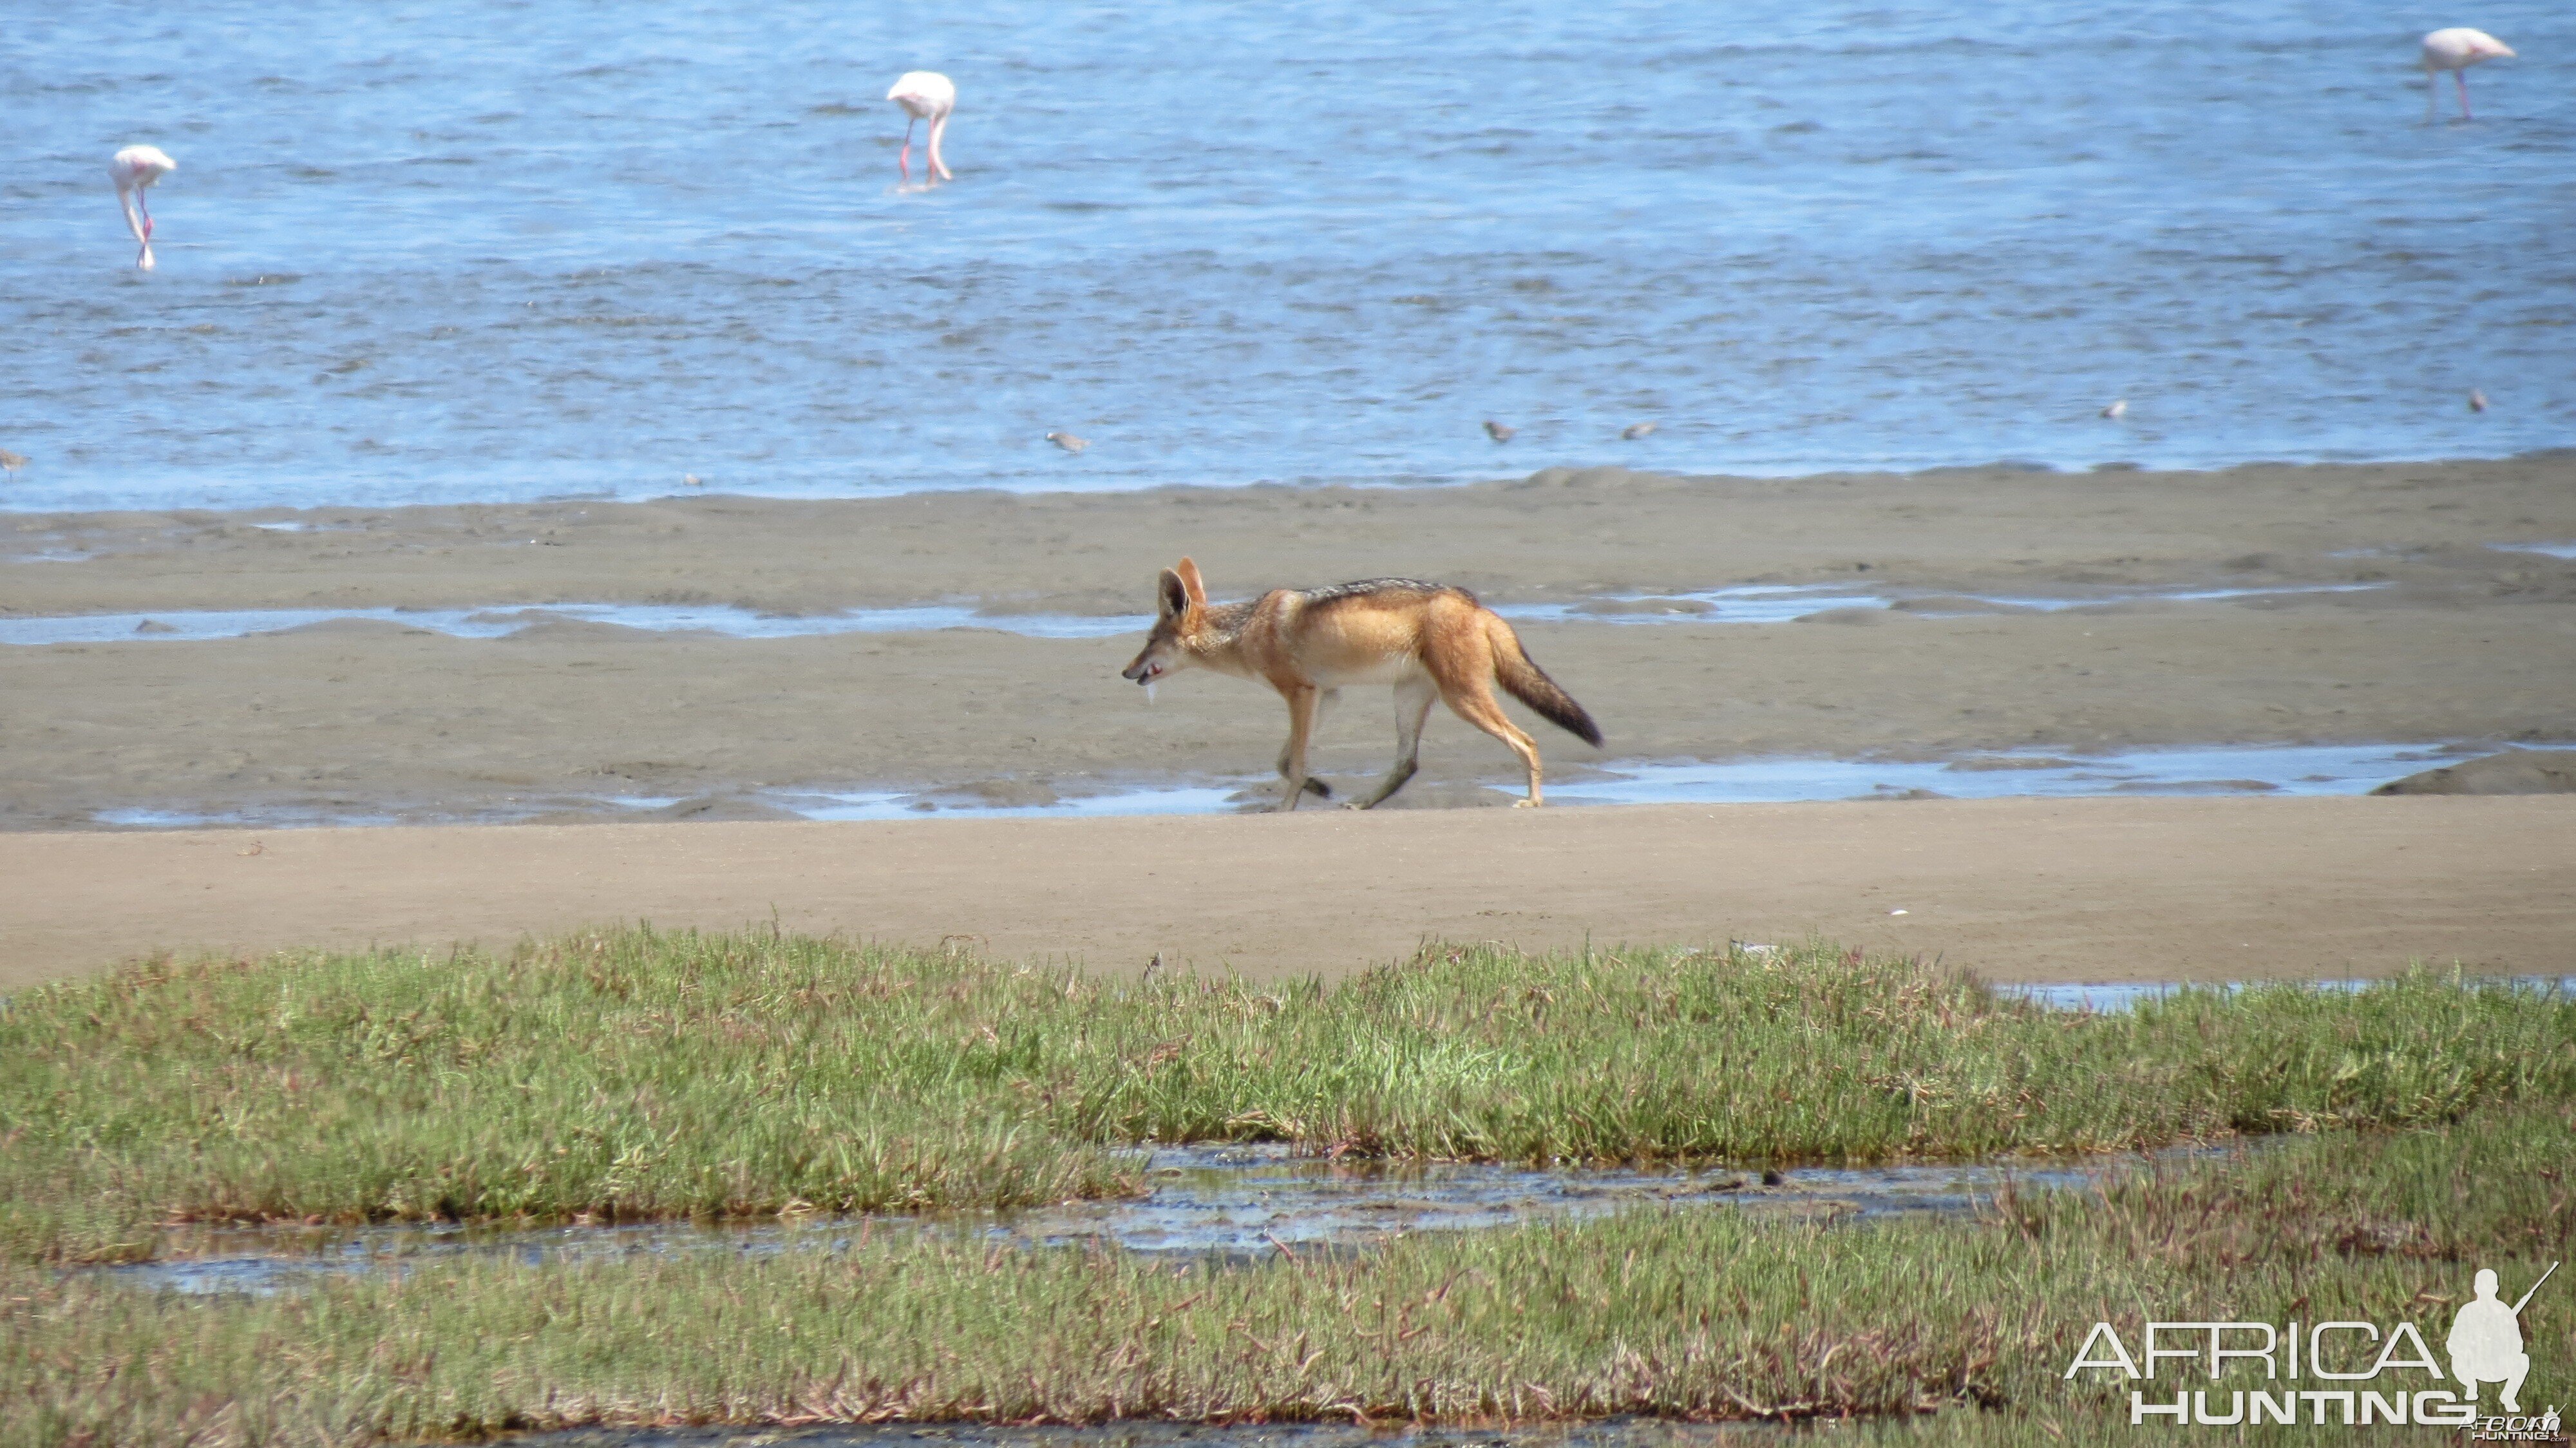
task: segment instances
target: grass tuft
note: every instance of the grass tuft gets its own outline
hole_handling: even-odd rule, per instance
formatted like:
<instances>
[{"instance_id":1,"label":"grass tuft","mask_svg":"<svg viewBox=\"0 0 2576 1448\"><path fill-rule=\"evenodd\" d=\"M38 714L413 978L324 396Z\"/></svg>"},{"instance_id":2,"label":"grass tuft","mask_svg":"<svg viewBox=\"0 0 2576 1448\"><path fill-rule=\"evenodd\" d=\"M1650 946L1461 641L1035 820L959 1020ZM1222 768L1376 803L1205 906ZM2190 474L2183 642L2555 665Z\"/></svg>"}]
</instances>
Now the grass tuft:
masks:
<instances>
[{"instance_id":1,"label":"grass tuft","mask_svg":"<svg viewBox=\"0 0 2576 1448\"><path fill-rule=\"evenodd\" d=\"M1778 1221L1721 1210L1640 1210L1616 1218L1403 1238L1377 1253L1183 1267L1107 1252L994 1250L939 1237L746 1259L695 1253L534 1265L478 1259L327 1283L308 1294L197 1300L141 1290L91 1274L0 1266L0 1444L342 1445L581 1425L841 1421L1487 1423L1640 1414L1673 1419L1932 1419L1925 1441L2129 1441L2124 1384L2060 1379L2092 1321L2113 1321L2134 1344L2142 1320L2415 1320L2433 1342L2478 1265L2525 1284L2576 1243L2565 1164L2576 1159L2576 1116L2563 1104L2485 1108L2451 1128L2315 1136L2237 1160L2145 1169L2093 1191L2004 1196L1982 1222L1912 1218L1856 1227ZM2543 1294L2523 1322L2535 1364L2564 1364L2576 1347L2576 1312ZM2306 1425L2252 1433L2252 1441L2314 1441Z\"/></svg>"},{"instance_id":2,"label":"grass tuft","mask_svg":"<svg viewBox=\"0 0 2576 1448\"><path fill-rule=\"evenodd\" d=\"M1788 1165L2084 1152L2244 1133L2439 1124L2490 1103L2576 1095L2576 999L2417 974L2346 994L2289 987L2184 992L2127 1014L2073 1017L1998 998L1968 979L1820 945L1758 955L1640 950L1540 956L1446 945L1332 986L1186 977L1144 983L829 940L628 930L533 943L507 955L315 954L146 967L21 994L0 1015L0 1257L103 1262L151 1255L165 1226L204 1221L579 1220L1005 1206L1138 1192L1134 1141L1283 1140L1317 1152L1532 1161L1715 1159Z\"/></svg>"}]
</instances>

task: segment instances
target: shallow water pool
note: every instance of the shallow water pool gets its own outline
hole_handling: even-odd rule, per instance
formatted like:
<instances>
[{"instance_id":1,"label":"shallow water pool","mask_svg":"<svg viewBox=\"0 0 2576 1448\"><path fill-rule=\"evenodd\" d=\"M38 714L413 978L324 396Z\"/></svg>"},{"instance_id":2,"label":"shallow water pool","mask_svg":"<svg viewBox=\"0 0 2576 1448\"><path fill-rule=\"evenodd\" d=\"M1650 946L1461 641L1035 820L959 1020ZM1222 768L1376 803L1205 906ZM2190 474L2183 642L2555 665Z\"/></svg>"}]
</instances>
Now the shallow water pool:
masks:
<instances>
[{"instance_id":1,"label":"shallow water pool","mask_svg":"<svg viewBox=\"0 0 2576 1448\"><path fill-rule=\"evenodd\" d=\"M2078 1185L2135 1165L2141 1158L1785 1171L1546 1169L1494 1164L1337 1161L1299 1155L1283 1144L1151 1147L1140 1161L1147 1192L1142 1198L1011 1211L705 1226L684 1222L514 1230L397 1226L319 1232L301 1228L213 1229L189 1236L182 1256L98 1270L125 1280L187 1293L288 1291L331 1274L399 1270L424 1263L480 1256L529 1264L680 1251L754 1255L793 1251L833 1251L892 1236L945 1235L1016 1247L1091 1245L1149 1255L1246 1261L1310 1250L1358 1249L1412 1232L1472 1230L1540 1220L1579 1220L1644 1205L1868 1218L1911 1213L1965 1213L2002 1186L2052 1188Z\"/></svg>"},{"instance_id":2,"label":"shallow water pool","mask_svg":"<svg viewBox=\"0 0 2576 1448\"><path fill-rule=\"evenodd\" d=\"M982 628L1036 638L1085 639L1145 633L1153 616L986 612L971 602L797 613L770 612L729 605L574 603L436 609L382 608L205 610L0 617L0 646L209 641L281 632L343 622L373 622L468 639L501 639L550 623L587 623L655 632L700 632L748 640ZM1514 621L1625 624L1764 624L1789 622L1841 608L1895 608L1905 594L1855 594L1834 585L1752 585L1670 594L1623 594L1567 603L1504 604L1493 611ZM2374 590L2385 585L2363 583L2190 590L2131 590L2043 596L1967 596L1969 601L2010 609L2049 612L2141 602L2197 602ZM1944 616L1937 608L1922 611L1927 618Z\"/></svg>"},{"instance_id":3,"label":"shallow water pool","mask_svg":"<svg viewBox=\"0 0 2576 1448\"><path fill-rule=\"evenodd\" d=\"M2021 749L1924 762L1772 757L1729 761L1615 763L1549 783L1551 805L1782 803L1862 799L2074 797L2113 795L2359 795L2391 780L2490 752L2486 746L2359 744L2208 746L2090 756ZM802 819L842 821L942 818L1062 818L1253 812L1274 804L1277 784L1265 775L1212 783L1153 781L1059 795L1056 785L1030 786L1037 803L997 802L980 794L933 787L911 789L823 784L766 787L708 799L737 800ZM327 799L274 801L232 811L130 806L98 811L92 820L115 828L295 828L440 823L505 823L573 812L635 817L689 803L678 796L535 794L469 809L438 805L361 804ZM1517 797L1518 784L1488 785L1498 797Z\"/></svg>"}]
</instances>

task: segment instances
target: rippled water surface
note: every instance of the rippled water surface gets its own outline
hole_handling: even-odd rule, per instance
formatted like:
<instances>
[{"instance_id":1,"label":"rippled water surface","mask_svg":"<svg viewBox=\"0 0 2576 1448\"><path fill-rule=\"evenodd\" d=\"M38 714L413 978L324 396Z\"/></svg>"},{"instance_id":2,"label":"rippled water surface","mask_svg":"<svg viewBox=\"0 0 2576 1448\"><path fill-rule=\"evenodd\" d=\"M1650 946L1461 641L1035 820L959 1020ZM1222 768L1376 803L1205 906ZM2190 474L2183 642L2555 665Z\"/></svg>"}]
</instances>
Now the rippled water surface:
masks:
<instances>
[{"instance_id":1,"label":"rippled water surface","mask_svg":"<svg viewBox=\"0 0 2576 1448\"><path fill-rule=\"evenodd\" d=\"M2275 0L2232 6L1819 4L1764 14L1686 3L979 5L260 4L44 6L3 3L0 444L35 460L0 490L5 507L347 504L676 492L686 471L725 491L833 495L937 487L1100 488L1267 479L1450 480L1581 459L1753 473L2034 459L2065 465L2501 454L2575 439L2576 12L2535 0L2485 0L2473 18L2521 52L2473 73L2477 121L2426 124L2415 33L2450 14ZM951 186L898 189L891 77L919 65L956 77ZM161 144L182 168L154 192L160 270L138 275L102 167L127 142ZM1078 457L1041 441L1055 427L1093 440ZM1478 431L1488 415L1521 429L1503 448Z\"/></svg>"},{"instance_id":2,"label":"rippled water surface","mask_svg":"<svg viewBox=\"0 0 2576 1448\"><path fill-rule=\"evenodd\" d=\"M781 1225L660 1222L620 1227L565 1227L531 1230L394 1226L314 1232L290 1228L220 1228L196 1232L182 1255L101 1270L122 1279L194 1293L278 1291L342 1273L404 1269L417 1262L479 1255L533 1264L669 1251L765 1255L785 1251L844 1251L873 1237L932 1235L1025 1247L1091 1245L1160 1256L1255 1260L1308 1247L1368 1247L1418 1231L1458 1231L1548 1220L1580 1220L1643 1207L1738 1209L1834 1218L1930 1213L1963 1215L2003 1190L2080 1187L2143 1164L2147 1157L2036 1158L1977 1164L1750 1170L1533 1168L1485 1163L1395 1163L1300 1156L1283 1144L1163 1146L1144 1153L1145 1196L995 1212L810 1219ZM2211 1153L2185 1147L2160 1154L2168 1160Z\"/></svg>"}]
</instances>

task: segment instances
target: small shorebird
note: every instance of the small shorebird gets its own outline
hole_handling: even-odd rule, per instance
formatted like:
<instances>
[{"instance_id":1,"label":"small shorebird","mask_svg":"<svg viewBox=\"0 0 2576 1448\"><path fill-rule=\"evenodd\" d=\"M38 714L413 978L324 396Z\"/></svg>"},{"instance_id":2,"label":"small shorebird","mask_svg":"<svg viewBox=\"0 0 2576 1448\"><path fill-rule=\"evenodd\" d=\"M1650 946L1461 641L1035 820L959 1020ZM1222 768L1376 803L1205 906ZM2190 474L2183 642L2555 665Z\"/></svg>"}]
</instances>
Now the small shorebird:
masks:
<instances>
[{"instance_id":1,"label":"small shorebird","mask_svg":"<svg viewBox=\"0 0 2576 1448\"><path fill-rule=\"evenodd\" d=\"M26 456L0 448L0 472L14 475L25 467L29 460Z\"/></svg>"},{"instance_id":2,"label":"small shorebird","mask_svg":"<svg viewBox=\"0 0 2576 1448\"><path fill-rule=\"evenodd\" d=\"M1045 434L1045 440L1050 441L1068 454L1079 454L1090 445L1087 439L1063 431L1050 431Z\"/></svg>"},{"instance_id":3,"label":"small shorebird","mask_svg":"<svg viewBox=\"0 0 2576 1448\"><path fill-rule=\"evenodd\" d=\"M2475 389L2469 394L2468 403L2469 409L2474 413L2483 413L2489 409L2489 403L2482 390Z\"/></svg>"},{"instance_id":4,"label":"small shorebird","mask_svg":"<svg viewBox=\"0 0 2576 1448\"><path fill-rule=\"evenodd\" d=\"M694 487L703 486L704 480L698 475L691 473L684 473L681 481L686 486Z\"/></svg>"},{"instance_id":5,"label":"small shorebird","mask_svg":"<svg viewBox=\"0 0 2576 1448\"><path fill-rule=\"evenodd\" d=\"M1517 430L1497 420L1487 419L1482 424L1484 430L1491 440L1498 444L1510 442Z\"/></svg>"},{"instance_id":6,"label":"small shorebird","mask_svg":"<svg viewBox=\"0 0 2576 1448\"><path fill-rule=\"evenodd\" d=\"M121 210L140 247L136 263L138 270L153 270L156 264L150 244L154 226L144 194L165 175L177 170L175 162L160 149L143 144L121 148L112 158L108 170L116 188Z\"/></svg>"},{"instance_id":7,"label":"small shorebird","mask_svg":"<svg viewBox=\"0 0 2576 1448\"><path fill-rule=\"evenodd\" d=\"M1620 435L1623 440L1638 440L1646 437L1658 430L1659 424L1651 420L1632 424L1623 430Z\"/></svg>"},{"instance_id":8,"label":"small shorebird","mask_svg":"<svg viewBox=\"0 0 2576 1448\"><path fill-rule=\"evenodd\" d=\"M2427 75L2427 121L2434 119L2437 111L2438 75L2446 70L2454 75L2463 120L2472 119L2465 84L2466 68L2492 58L2514 58L2515 52L2492 36L2475 28L2455 27L2431 31L2422 40L2422 65Z\"/></svg>"},{"instance_id":9,"label":"small shorebird","mask_svg":"<svg viewBox=\"0 0 2576 1448\"><path fill-rule=\"evenodd\" d=\"M2118 399L2100 409L2099 416L2104 419L2117 421L2124 417L2127 406L2125 399Z\"/></svg>"},{"instance_id":10,"label":"small shorebird","mask_svg":"<svg viewBox=\"0 0 2576 1448\"><path fill-rule=\"evenodd\" d=\"M909 116L903 149L899 155L899 171L909 180L909 155L915 124L928 119L927 150L928 172L937 181L954 179L943 161L941 142L956 100L956 89L951 79L937 72L917 71L902 74L885 97L901 106Z\"/></svg>"}]
</instances>

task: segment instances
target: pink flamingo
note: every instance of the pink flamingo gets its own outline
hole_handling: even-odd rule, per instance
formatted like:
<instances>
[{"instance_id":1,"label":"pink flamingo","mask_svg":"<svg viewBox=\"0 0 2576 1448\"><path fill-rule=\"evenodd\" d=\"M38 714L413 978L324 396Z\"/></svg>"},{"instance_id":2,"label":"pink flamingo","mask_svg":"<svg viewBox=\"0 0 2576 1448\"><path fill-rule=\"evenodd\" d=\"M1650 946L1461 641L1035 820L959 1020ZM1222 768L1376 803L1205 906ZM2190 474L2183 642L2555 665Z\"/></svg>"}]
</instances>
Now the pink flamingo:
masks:
<instances>
[{"instance_id":1,"label":"pink flamingo","mask_svg":"<svg viewBox=\"0 0 2576 1448\"><path fill-rule=\"evenodd\" d=\"M2492 58L2512 58L2516 53L2487 33L2473 28L2457 27L2431 31L2422 39L2422 65L2427 74L2427 121L2435 117L2439 72L2448 71L2454 75L2464 121L2472 118L2465 83L2466 68Z\"/></svg>"},{"instance_id":2,"label":"pink flamingo","mask_svg":"<svg viewBox=\"0 0 2576 1448\"><path fill-rule=\"evenodd\" d=\"M163 176L177 170L176 163L161 150L145 144L122 148L113 155L108 170L118 192L119 202L130 230L140 244L136 267L148 271L156 266L150 243L153 227L144 193Z\"/></svg>"},{"instance_id":3,"label":"pink flamingo","mask_svg":"<svg viewBox=\"0 0 2576 1448\"><path fill-rule=\"evenodd\" d=\"M918 71L902 74L885 98L899 104L909 116L903 150L899 156L899 171L909 180L908 161L914 126L921 120L928 119L927 154L930 173L937 181L954 179L942 159L941 141L956 100L956 88L949 78L937 72Z\"/></svg>"}]
</instances>

